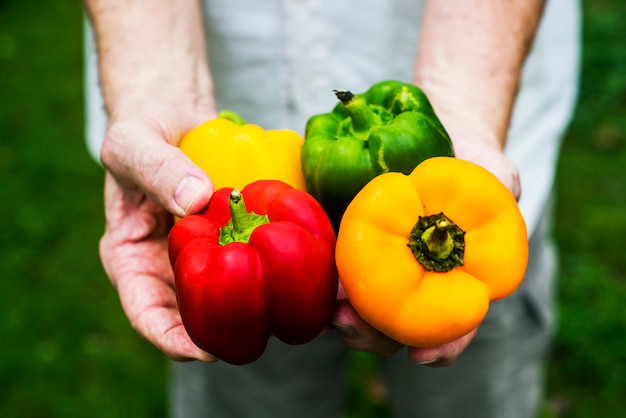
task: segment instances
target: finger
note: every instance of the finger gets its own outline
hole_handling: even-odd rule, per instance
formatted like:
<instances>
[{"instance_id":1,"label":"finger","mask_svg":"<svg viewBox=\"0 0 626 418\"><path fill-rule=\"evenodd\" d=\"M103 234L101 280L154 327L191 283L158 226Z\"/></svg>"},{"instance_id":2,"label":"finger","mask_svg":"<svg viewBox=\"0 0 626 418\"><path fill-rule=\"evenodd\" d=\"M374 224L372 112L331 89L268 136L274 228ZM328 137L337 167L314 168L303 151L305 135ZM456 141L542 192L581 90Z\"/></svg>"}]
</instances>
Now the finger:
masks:
<instances>
[{"instance_id":1,"label":"finger","mask_svg":"<svg viewBox=\"0 0 626 418\"><path fill-rule=\"evenodd\" d=\"M154 252L154 247L150 243L118 245L112 243L109 239L110 235L105 235L101 241L101 252L106 271L114 284L119 295L122 307L132 326L140 335L172 359L181 360L195 359L203 361L215 361L215 357L199 349L191 340L184 328L177 308L175 292L171 284L172 278L163 279L156 276L165 274L168 270L165 262L161 265L148 255ZM150 267L142 270L141 265Z\"/></svg>"},{"instance_id":2,"label":"finger","mask_svg":"<svg viewBox=\"0 0 626 418\"><path fill-rule=\"evenodd\" d=\"M106 214L107 224L105 233L100 242L100 255L105 271L118 292L123 309L131 324L138 333L170 357L176 359L195 359L212 362L215 358L196 347L185 331L177 309L173 274L167 255L167 230L165 226L167 215L163 209L153 202L141 198L141 193L124 190L118 184L108 173L105 183Z\"/></svg>"},{"instance_id":3,"label":"finger","mask_svg":"<svg viewBox=\"0 0 626 418\"><path fill-rule=\"evenodd\" d=\"M111 128L108 132L101 151L101 158L104 165L124 186L136 185L152 200L158 203L171 213L180 217L200 211L208 203L213 191L213 186L208 176L185 155L178 147L171 145L158 127L149 123L121 122Z\"/></svg>"},{"instance_id":4,"label":"finger","mask_svg":"<svg viewBox=\"0 0 626 418\"><path fill-rule=\"evenodd\" d=\"M468 334L452 342L440 346L428 348L423 348L409 347L408 354L410 360L418 364L427 365L431 367L441 367L449 365L456 361L475 336L476 329Z\"/></svg>"},{"instance_id":5,"label":"finger","mask_svg":"<svg viewBox=\"0 0 626 418\"><path fill-rule=\"evenodd\" d=\"M347 295L344 288L342 283L340 279L338 286L337 296L336 297L336 301L341 301L339 300L347 299Z\"/></svg>"},{"instance_id":6,"label":"finger","mask_svg":"<svg viewBox=\"0 0 626 418\"><path fill-rule=\"evenodd\" d=\"M197 360L207 362L213 362L218 361L216 357L202 350L196 346L190 338L183 325L178 311L175 305L160 305L161 301L155 303L155 305L144 310L131 323L138 333L155 346L172 360L181 361Z\"/></svg>"},{"instance_id":7,"label":"finger","mask_svg":"<svg viewBox=\"0 0 626 418\"><path fill-rule=\"evenodd\" d=\"M380 332L364 321L356 312L350 303L346 298L335 303L330 321L337 331L340 337L347 346L353 349L368 352L380 356L389 356L397 352L403 345L391 339Z\"/></svg>"}]
</instances>

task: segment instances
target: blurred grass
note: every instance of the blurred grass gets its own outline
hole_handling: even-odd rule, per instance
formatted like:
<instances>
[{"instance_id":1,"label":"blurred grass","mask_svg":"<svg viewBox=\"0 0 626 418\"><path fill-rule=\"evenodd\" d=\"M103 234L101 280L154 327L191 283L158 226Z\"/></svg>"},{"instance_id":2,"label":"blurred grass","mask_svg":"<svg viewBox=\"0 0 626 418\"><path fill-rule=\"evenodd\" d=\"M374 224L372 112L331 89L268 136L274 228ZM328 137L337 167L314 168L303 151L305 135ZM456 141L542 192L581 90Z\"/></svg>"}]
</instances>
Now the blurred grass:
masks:
<instances>
[{"instance_id":1,"label":"blurred grass","mask_svg":"<svg viewBox=\"0 0 626 418\"><path fill-rule=\"evenodd\" d=\"M612 417L623 416L626 405L626 295L626 259L623 255L626 233L626 50L622 41L626 38L626 2L603 0L585 2L584 47L583 73L578 108L564 145L558 173L558 195L556 233L561 252L561 270L559 288L561 322L549 367L549 390L553 401L548 410L554 417L560 409L564 416L581 418L595 416Z\"/></svg>"},{"instance_id":2,"label":"blurred grass","mask_svg":"<svg viewBox=\"0 0 626 418\"><path fill-rule=\"evenodd\" d=\"M2 269L0 313L0 417L162 417L166 415L166 363L161 354L134 334L122 313L116 295L103 272L96 254L102 228L102 170L90 160L84 147L82 97L82 11L79 1L24 2L0 0L0 265ZM626 2L598 0L585 2L585 54L580 103L565 142L559 166L556 234L562 253L559 312L562 320L549 367L549 399L544 416L551 417L619 416L626 408L626 278L626 258L622 254L626 229L626 50L622 43L626 36ZM351 383L345 417L371 418L388 416L377 387L375 366L369 356L357 355L349 374Z\"/></svg>"},{"instance_id":3,"label":"blurred grass","mask_svg":"<svg viewBox=\"0 0 626 418\"><path fill-rule=\"evenodd\" d=\"M82 99L82 9L80 1L17 2L4 0L0 2L0 263L2 267L0 317L0 417L164 417L165 363L160 353L137 337L122 314L116 294L103 272L97 256L99 238L103 230L102 171L88 156L84 145Z\"/></svg>"}]
</instances>

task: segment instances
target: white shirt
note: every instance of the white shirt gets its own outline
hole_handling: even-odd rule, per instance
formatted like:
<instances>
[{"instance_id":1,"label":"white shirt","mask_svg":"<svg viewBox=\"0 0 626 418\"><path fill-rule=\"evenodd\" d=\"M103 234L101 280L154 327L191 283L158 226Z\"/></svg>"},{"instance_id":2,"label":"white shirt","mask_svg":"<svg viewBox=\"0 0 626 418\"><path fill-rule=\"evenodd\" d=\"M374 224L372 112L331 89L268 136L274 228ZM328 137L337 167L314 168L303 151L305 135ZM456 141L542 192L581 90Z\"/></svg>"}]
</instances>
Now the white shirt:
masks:
<instances>
[{"instance_id":1,"label":"white shirt","mask_svg":"<svg viewBox=\"0 0 626 418\"><path fill-rule=\"evenodd\" d=\"M348 89L359 94L378 81L393 79L409 82L412 76L424 0L205 0L205 22L210 65L218 108L235 110L249 122L260 125L266 129L290 128L302 133L309 116L330 111L337 102L332 89ZM545 209L551 191L560 141L571 115L575 101L579 68L580 21L578 0L549 0L532 49L525 65L522 82L507 142L506 153L520 171L522 190L520 205L531 234ZM98 155L106 127L106 120L98 87L96 63L90 31L87 26L87 133L89 148L94 156Z\"/></svg>"}]
</instances>

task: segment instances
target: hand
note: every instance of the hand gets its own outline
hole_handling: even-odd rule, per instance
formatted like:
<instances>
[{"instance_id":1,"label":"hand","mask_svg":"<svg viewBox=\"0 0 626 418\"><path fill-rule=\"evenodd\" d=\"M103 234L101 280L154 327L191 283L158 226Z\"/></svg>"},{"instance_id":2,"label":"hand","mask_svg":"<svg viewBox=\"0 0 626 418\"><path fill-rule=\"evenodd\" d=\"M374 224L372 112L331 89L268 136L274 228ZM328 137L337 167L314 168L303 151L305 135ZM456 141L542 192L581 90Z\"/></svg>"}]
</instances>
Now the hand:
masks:
<instances>
[{"instance_id":1,"label":"hand","mask_svg":"<svg viewBox=\"0 0 626 418\"><path fill-rule=\"evenodd\" d=\"M511 191L515 197L519 198L521 189L517 169L505 156L498 146L498 142L478 125L469 123L464 118L456 119L451 115L444 114L450 123L446 126L453 140L456 157L471 161L487 169L499 178ZM344 342L350 347L357 350L365 351L382 356L390 356L400 349L402 345L386 336L369 325L360 317L346 298L345 294L341 288L340 293L331 317L331 322L335 327ZM436 347L426 348L408 347L408 356L413 362L436 367L452 364L461 354L476 335L476 329L466 335L452 342ZM453 128L463 126L463 129L456 130Z\"/></svg>"},{"instance_id":2,"label":"hand","mask_svg":"<svg viewBox=\"0 0 626 418\"><path fill-rule=\"evenodd\" d=\"M100 244L100 254L106 272L119 294L122 306L130 322L137 332L171 358L178 360L196 359L206 361L216 361L215 357L197 348L184 329L177 306L173 274L167 255L167 236L172 220L171 213L180 216L197 212L207 204L212 192L212 185L205 173L194 165L175 145L185 131L196 125L211 114L211 110L183 112L176 108L155 104L158 100L147 100L148 107L143 100L125 108L131 111L116 114L133 114L133 118L119 117L113 118L103 146L102 160L107 170L105 181L105 202L106 230Z\"/></svg>"},{"instance_id":3,"label":"hand","mask_svg":"<svg viewBox=\"0 0 626 418\"><path fill-rule=\"evenodd\" d=\"M475 143L473 144L455 144L456 157L462 159L472 162L486 169L496 176L511 192L518 201L522 192L518 171L514 164L507 158L501 150L487 146L482 143Z\"/></svg>"},{"instance_id":4,"label":"hand","mask_svg":"<svg viewBox=\"0 0 626 418\"><path fill-rule=\"evenodd\" d=\"M340 284L338 298L332 313L330 321L337 331L340 337L347 346L353 349L367 352L384 357L393 355L404 346L400 343L393 340L374 328L363 320L354 309L348 300L342 287ZM408 356L410 360L418 364L427 365L431 367L440 367L454 363L476 334L476 329L465 336L452 342L436 347L426 348L408 347Z\"/></svg>"},{"instance_id":5,"label":"hand","mask_svg":"<svg viewBox=\"0 0 626 418\"><path fill-rule=\"evenodd\" d=\"M467 108L473 107L460 100L467 95L454 90L449 91L440 86L428 87L432 89L428 93L432 104L439 118L445 127L453 143L455 157L472 162L486 169L496 176L511 192L518 201L521 193L521 186L517 167L504 155L504 149L506 142L506 130L502 133L490 125L491 119L478 113L468 112ZM479 107L473 103L474 108ZM482 112L488 114L488 110Z\"/></svg>"}]
</instances>

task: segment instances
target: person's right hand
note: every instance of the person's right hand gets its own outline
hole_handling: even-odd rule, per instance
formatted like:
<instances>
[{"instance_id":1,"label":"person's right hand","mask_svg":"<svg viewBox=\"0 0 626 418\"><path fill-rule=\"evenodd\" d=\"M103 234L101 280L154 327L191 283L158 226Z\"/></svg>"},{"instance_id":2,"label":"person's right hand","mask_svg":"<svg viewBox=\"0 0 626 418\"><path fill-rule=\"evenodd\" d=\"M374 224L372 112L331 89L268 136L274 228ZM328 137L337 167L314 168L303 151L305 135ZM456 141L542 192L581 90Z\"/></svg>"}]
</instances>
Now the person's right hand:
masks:
<instances>
[{"instance_id":1,"label":"person's right hand","mask_svg":"<svg viewBox=\"0 0 626 418\"><path fill-rule=\"evenodd\" d=\"M101 154L102 161L106 169L105 188L105 206L106 228L100 244L100 256L107 274L118 293L125 313L136 331L172 359L181 360L195 359L205 361L216 361L215 357L201 350L191 341L182 324L176 301L173 273L167 254L167 238L173 215L180 217L197 212L207 204L213 192L213 185L205 173L188 159L176 146L183 134L205 120L215 116L215 110L211 103L200 106L196 103L189 106L174 105L153 97L144 97L117 107L112 116Z\"/></svg>"}]
</instances>

